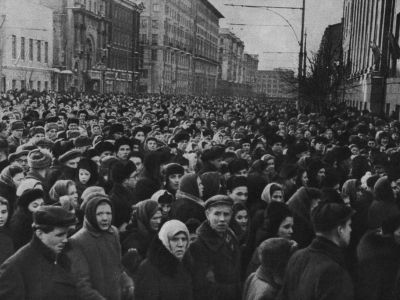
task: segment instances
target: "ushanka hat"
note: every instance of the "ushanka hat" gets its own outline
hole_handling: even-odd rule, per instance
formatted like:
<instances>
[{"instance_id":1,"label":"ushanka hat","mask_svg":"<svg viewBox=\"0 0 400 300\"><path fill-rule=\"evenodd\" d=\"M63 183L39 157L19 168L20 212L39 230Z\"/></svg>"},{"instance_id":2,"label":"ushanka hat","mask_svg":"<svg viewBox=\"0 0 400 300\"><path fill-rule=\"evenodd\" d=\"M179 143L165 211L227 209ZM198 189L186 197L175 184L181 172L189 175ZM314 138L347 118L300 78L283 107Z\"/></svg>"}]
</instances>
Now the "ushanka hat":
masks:
<instances>
[{"instance_id":1,"label":"ushanka hat","mask_svg":"<svg viewBox=\"0 0 400 300\"><path fill-rule=\"evenodd\" d=\"M45 169L50 167L52 163L52 155L48 150L44 149L34 149L28 153L28 164L31 169Z\"/></svg>"}]
</instances>

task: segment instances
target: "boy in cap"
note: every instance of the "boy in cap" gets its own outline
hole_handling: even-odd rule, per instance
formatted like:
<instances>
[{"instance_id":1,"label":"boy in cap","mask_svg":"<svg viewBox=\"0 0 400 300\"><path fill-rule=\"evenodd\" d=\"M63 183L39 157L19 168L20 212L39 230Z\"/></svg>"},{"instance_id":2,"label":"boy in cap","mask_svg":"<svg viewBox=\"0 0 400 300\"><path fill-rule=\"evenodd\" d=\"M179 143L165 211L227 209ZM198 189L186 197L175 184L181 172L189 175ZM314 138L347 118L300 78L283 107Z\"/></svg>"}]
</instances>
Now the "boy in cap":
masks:
<instances>
[{"instance_id":1,"label":"boy in cap","mask_svg":"<svg viewBox=\"0 0 400 300\"><path fill-rule=\"evenodd\" d=\"M42 206L33 215L33 224L34 232L33 239L5 262L0 269L0 299L19 299L46 300L55 299L62 300L77 299L77 290L74 281L70 272L70 263L68 258L64 253L64 249L67 243L67 235L71 226L76 225L76 219L74 214L60 207L52 206Z\"/></svg>"},{"instance_id":2,"label":"boy in cap","mask_svg":"<svg viewBox=\"0 0 400 300\"><path fill-rule=\"evenodd\" d=\"M233 199L225 195L217 195L212 197L205 202L205 208L207 220L202 223L198 229L198 239L190 245L190 252L194 259L194 273L193 278L195 299L226 300L237 300L241 298L240 259L240 249L237 239L232 231L229 227L229 223L232 216Z\"/></svg>"}]
</instances>

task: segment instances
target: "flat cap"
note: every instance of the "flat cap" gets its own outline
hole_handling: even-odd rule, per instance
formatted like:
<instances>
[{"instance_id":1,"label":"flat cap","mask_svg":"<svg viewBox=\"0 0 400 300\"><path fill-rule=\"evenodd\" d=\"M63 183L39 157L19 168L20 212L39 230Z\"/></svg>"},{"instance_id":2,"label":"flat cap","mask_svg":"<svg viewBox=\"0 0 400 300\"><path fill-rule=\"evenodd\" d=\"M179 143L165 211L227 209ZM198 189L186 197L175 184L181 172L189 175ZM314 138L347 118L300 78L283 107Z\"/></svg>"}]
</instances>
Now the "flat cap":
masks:
<instances>
[{"instance_id":1,"label":"flat cap","mask_svg":"<svg viewBox=\"0 0 400 300\"><path fill-rule=\"evenodd\" d=\"M205 203L205 209L209 209L209 208L217 206L221 206L223 205L232 207L234 203L232 199L229 197L225 195L215 195L207 200Z\"/></svg>"},{"instance_id":2,"label":"flat cap","mask_svg":"<svg viewBox=\"0 0 400 300\"><path fill-rule=\"evenodd\" d=\"M49 226L62 227L66 227L77 224L77 220L73 212L68 211L61 207L55 206L41 206L33 215L34 227L42 225Z\"/></svg>"},{"instance_id":3,"label":"flat cap","mask_svg":"<svg viewBox=\"0 0 400 300\"><path fill-rule=\"evenodd\" d=\"M63 164L64 163L68 162L68 161L82 156L82 154L79 150L73 149L72 149L61 155L58 159L59 162Z\"/></svg>"}]
</instances>

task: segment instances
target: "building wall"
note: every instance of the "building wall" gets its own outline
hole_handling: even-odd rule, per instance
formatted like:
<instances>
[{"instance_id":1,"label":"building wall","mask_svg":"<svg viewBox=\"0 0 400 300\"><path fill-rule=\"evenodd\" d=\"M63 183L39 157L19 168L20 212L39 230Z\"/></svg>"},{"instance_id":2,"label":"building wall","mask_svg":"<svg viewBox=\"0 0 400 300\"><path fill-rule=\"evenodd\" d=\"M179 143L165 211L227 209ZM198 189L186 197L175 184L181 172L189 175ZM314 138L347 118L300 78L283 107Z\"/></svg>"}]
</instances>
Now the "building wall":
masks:
<instances>
[{"instance_id":1,"label":"building wall","mask_svg":"<svg viewBox=\"0 0 400 300\"><path fill-rule=\"evenodd\" d=\"M219 32L219 55L220 69L218 73L218 88L220 91L229 89L237 91L244 90L248 93L248 86L246 86L245 77L246 77L245 70L245 64L244 43L234 34L230 30L222 27Z\"/></svg>"},{"instance_id":2,"label":"building wall","mask_svg":"<svg viewBox=\"0 0 400 300\"><path fill-rule=\"evenodd\" d=\"M295 92L296 88L294 85L294 73L292 70L282 69L278 69L271 70L261 70L257 71L257 80L255 92L272 98L276 98L289 99L295 98Z\"/></svg>"},{"instance_id":3,"label":"building wall","mask_svg":"<svg viewBox=\"0 0 400 300\"><path fill-rule=\"evenodd\" d=\"M196 7L195 30L195 43L196 45L194 53L194 75L193 94L211 94L215 91L217 84L219 62L218 61L218 51L219 29L219 19L223 17L207 0L196 0Z\"/></svg>"},{"instance_id":4,"label":"building wall","mask_svg":"<svg viewBox=\"0 0 400 300\"><path fill-rule=\"evenodd\" d=\"M13 0L4 0L0 2L0 12L1 10L0 22L0 90L4 90L25 88L29 90L33 89L42 91L51 88L51 79L53 54L51 50L53 47L53 42L52 11L35 1Z\"/></svg>"},{"instance_id":5,"label":"building wall","mask_svg":"<svg viewBox=\"0 0 400 300\"><path fill-rule=\"evenodd\" d=\"M361 106L370 108L374 113L386 113L397 93L392 94L394 81L388 82L387 78L395 77L397 72L396 61L393 61L389 35L394 29L394 15L395 7L398 7L397 1L391 0L373 0L367 1L345 0L343 14L343 62L346 79L345 88L345 100L351 105L357 102ZM398 33L396 38L398 43Z\"/></svg>"},{"instance_id":6,"label":"building wall","mask_svg":"<svg viewBox=\"0 0 400 300\"><path fill-rule=\"evenodd\" d=\"M218 31L218 20L222 16L207 0L184 0L180 1L164 0L160 1L148 0L144 11L141 16L140 38L143 54L143 63L140 83L142 91L153 93L178 94L205 94L210 93L215 89L218 69L217 55Z\"/></svg>"}]
</instances>

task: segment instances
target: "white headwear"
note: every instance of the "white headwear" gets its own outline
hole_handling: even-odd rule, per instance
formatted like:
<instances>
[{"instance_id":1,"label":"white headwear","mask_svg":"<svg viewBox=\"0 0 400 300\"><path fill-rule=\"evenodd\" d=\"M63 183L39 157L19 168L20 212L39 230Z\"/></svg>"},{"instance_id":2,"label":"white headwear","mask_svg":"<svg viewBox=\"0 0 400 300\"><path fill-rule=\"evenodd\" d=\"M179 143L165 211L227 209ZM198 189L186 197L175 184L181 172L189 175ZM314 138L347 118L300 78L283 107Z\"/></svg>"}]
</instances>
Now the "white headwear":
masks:
<instances>
[{"instance_id":1,"label":"white headwear","mask_svg":"<svg viewBox=\"0 0 400 300\"><path fill-rule=\"evenodd\" d=\"M171 220L164 223L159 232L158 235L159 238L165 247L172 253L172 251L170 245L170 241L176 234L180 233L184 233L186 236L188 241L189 241L189 232L185 224L178 220ZM189 244L188 242L186 247L186 251L189 245Z\"/></svg>"}]
</instances>

